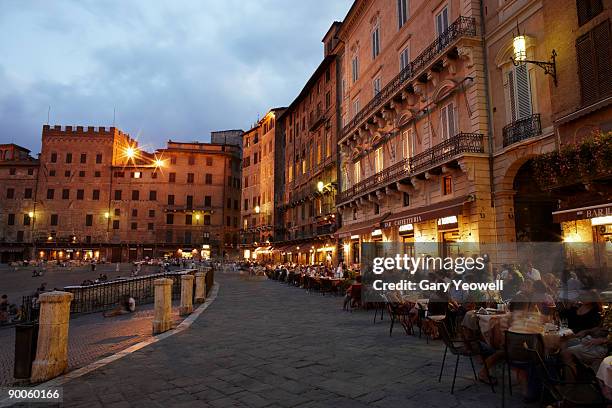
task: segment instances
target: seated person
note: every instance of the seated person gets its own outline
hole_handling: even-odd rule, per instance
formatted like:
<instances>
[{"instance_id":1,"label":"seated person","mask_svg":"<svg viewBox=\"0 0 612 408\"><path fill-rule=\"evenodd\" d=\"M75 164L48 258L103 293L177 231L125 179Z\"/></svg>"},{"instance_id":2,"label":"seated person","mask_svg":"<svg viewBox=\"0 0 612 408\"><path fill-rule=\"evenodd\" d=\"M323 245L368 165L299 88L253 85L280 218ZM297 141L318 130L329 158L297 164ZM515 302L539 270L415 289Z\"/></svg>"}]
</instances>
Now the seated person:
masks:
<instances>
[{"instance_id":1,"label":"seated person","mask_svg":"<svg viewBox=\"0 0 612 408\"><path fill-rule=\"evenodd\" d=\"M582 291L579 297L582 302L577 302L568 308L559 312L560 318L567 319L568 327L575 333L581 332L587 330L597 327L601 322L601 315L602 307L596 292L592 291Z\"/></svg>"},{"instance_id":2,"label":"seated person","mask_svg":"<svg viewBox=\"0 0 612 408\"><path fill-rule=\"evenodd\" d=\"M356 275L354 283L350 285L346 292L343 304L343 310L348 310L349 302L351 307L355 305L351 302L357 296L361 296L356 293L358 291L360 292L362 288L361 279L361 275Z\"/></svg>"},{"instance_id":3,"label":"seated person","mask_svg":"<svg viewBox=\"0 0 612 408\"><path fill-rule=\"evenodd\" d=\"M554 300L550 294L546 285L542 280L534 281L533 287L533 291L531 297L531 301L537 306L538 310L547 315L551 309L555 307L555 303Z\"/></svg>"},{"instance_id":4,"label":"seated person","mask_svg":"<svg viewBox=\"0 0 612 408\"><path fill-rule=\"evenodd\" d=\"M509 307L510 313L510 321L508 331L519 333L544 333L544 328L543 319L539 312L533 310L528 297L524 295L518 294L511 300ZM499 350L495 352L486 359L486 365L490 372L497 363L503 359L505 355L504 351ZM501 330L492 334L491 342L494 344L504 344L504 339L498 337L506 334ZM492 380L495 384L495 378L491 377L487 378L485 370L483 366L478 376L481 381L488 383ZM494 338L496 335L498 338Z\"/></svg>"},{"instance_id":5,"label":"seated person","mask_svg":"<svg viewBox=\"0 0 612 408\"><path fill-rule=\"evenodd\" d=\"M561 355L564 362L575 369L575 359L596 371L604 358L609 355L610 347L612 344L612 309L608 309L601 322L598 326L580 331L569 337L566 349L562 351Z\"/></svg>"}]
</instances>

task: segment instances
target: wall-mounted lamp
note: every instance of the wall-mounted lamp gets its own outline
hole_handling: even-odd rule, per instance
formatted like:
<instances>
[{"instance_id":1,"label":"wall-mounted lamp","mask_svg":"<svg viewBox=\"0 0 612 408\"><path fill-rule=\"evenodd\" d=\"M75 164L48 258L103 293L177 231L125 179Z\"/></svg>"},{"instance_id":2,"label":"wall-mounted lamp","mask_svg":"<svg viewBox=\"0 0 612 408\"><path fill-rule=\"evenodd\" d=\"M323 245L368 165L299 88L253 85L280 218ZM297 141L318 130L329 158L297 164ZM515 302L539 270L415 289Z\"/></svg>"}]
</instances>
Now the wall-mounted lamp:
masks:
<instances>
[{"instance_id":1,"label":"wall-mounted lamp","mask_svg":"<svg viewBox=\"0 0 612 408\"><path fill-rule=\"evenodd\" d=\"M517 33L513 40L513 55L510 57L515 67L517 66L529 63L536 65L544 69L545 75L551 75L555 86L557 86L556 59L557 53L553 48L550 61L542 61L528 60L526 53L526 39L525 35L520 34L519 28L517 22Z\"/></svg>"}]
</instances>

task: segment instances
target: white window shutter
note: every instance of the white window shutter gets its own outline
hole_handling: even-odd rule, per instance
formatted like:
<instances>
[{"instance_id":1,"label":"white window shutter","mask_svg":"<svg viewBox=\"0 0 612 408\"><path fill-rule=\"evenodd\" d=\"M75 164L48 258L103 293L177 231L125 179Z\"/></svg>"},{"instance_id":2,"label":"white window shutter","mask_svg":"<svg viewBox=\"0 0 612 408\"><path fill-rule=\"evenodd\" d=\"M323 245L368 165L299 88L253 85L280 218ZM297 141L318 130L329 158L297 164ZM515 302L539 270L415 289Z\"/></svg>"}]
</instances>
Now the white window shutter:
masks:
<instances>
[{"instance_id":1,"label":"white window shutter","mask_svg":"<svg viewBox=\"0 0 612 408\"><path fill-rule=\"evenodd\" d=\"M518 113L517 119L521 119L529 117L532 113L530 83L529 76L526 64L523 64L516 67L515 70L516 95L517 105L516 109Z\"/></svg>"},{"instance_id":2,"label":"white window shutter","mask_svg":"<svg viewBox=\"0 0 612 408\"><path fill-rule=\"evenodd\" d=\"M455 104L451 103L447 105L448 119L448 132L447 139L450 138L455 135L455 118L454 105Z\"/></svg>"},{"instance_id":3,"label":"white window shutter","mask_svg":"<svg viewBox=\"0 0 612 408\"><path fill-rule=\"evenodd\" d=\"M516 102L515 89L514 70L510 70L507 75L508 81L509 101L511 112L511 122L515 122L517 119L516 107L517 103Z\"/></svg>"}]
</instances>

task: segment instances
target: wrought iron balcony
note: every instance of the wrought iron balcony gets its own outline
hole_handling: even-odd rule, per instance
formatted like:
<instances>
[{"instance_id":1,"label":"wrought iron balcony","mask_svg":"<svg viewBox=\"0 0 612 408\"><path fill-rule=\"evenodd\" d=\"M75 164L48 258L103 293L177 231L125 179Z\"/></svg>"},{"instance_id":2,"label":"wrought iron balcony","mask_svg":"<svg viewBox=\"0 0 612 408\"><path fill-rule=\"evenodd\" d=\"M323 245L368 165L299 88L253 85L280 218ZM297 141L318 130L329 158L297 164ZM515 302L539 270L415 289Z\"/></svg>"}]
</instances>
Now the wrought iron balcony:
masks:
<instances>
[{"instance_id":1,"label":"wrought iron balcony","mask_svg":"<svg viewBox=\"0 0 612 408\"><path fill-rule=\"evenodd\" d=\"M474 18L461 16L452 23L444 33L439 36L415 59L409 64L392 80L365 106L355 116L342 130L342 137L346 136L350 131L374 113L379 108L397 94L402 87L409 81L416 77L417 74L437 57L446 52L455 41L462 37L476 35L476 23Z\"/></svg>"},{"instance_id":2,"label":"wrought iron balcony","mask_svg":"<svg viewBox=\"0 0 612 408\"><path fill-rule=\"evenodd\" d=\"M164 210L167 212L203 212L206 214L211 214L214 212L212 206L184 205L164 205Z\"/></svg>"},{"instance_id":3,"label":"wrought iron balcony","mask_svg":"<svg viewBox=\"0 0 612 408\"><path fill-rule=\"evenodd\" d=\"M326 117L324 112L323 109L317 108L316 111L311 112L309 119L309 130L312 131L316 129L318 125L324 121Z\"/></svg>"},{"instance_id":4,"label":"wrought iron balcony","mask_svg":"<svg viewBox=\"0 0 612 408\"><path fill-rule=\"evenodd\" d=\"M337 197L337 203L341 204L355 197L375 190L400 180L410 177L434 167L448 162L466 153L484 153L484 135L476 133L460 133L444 141L429 149L410 158L406 158L359 182L346 190L339 193Z\"/></svg>"},{"instance_id":5,"label":"wrought iron balcony","mask_svg":"<svg viewBox=\"0 0 612 408\"><path fill-rule=\"evenodd\" d=\"M318 236L323 235L327 235L331 234L336 231L336 227L335 223L331 224L323 225L316 227L316 235Z\"/></svg>"},{"instance_id":6,"label":"wrought iron balcony","mask_svg":"<svg viewBox=\"0 0 612 408\"><path fill-rule=\"evenodd\" d=\"M526 118L518 120L508 125L503 128L503 147L540 135L542 132L540 114L534 114Z\"/></svg>"}]
</instances>

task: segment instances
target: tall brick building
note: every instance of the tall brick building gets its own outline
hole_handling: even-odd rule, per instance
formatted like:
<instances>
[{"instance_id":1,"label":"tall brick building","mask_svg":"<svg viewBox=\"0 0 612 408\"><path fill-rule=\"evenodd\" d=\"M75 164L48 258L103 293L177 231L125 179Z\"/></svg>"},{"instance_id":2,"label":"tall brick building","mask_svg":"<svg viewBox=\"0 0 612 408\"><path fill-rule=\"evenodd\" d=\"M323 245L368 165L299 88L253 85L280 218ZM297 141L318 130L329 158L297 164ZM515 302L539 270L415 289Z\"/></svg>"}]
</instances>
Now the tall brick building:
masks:
<instances>
[{"instance_id":1,"label":"tall brick building","mask_svg":"<svg viewBox=\"0 0 612 408\"><path fill-rule=\"evenodd\" d=\"M456 255L456 242L492 242L494 213L491 204L488 152L490 153L482 38L479 34L480 6L478 1L448 0L436 4L426 1L358 1L354 2L337 34L339 40L335 50L340 65L342 128L339 138L341 180L337 203L343 222L338 234L343 243L344 257L350 264L360 263L359 243L376 241L423 242L441 242L444 256Z\"/></svg>"},{"instance_id":2,"label":"tall brick building","mask_svg":"<svg viewBox=\"0 0 612 408\"><path fill-rule=\"evenodd\" d=\"M274 247L278 260L303 263L335 262L337 258L337 245L334 235L337 225L335 204L337 188L337 158L338 108L337 99L338 91L336 54L332 53L337 40L336 33L341 24L335 22L323 39L324 47L324 58L299 94L279 119L282 130L281 147L277 152L276 159L284 176L282 193L278 201L283 227L280 241Z\"/></svg>"},{"instance_id":3,"label":"tall brick building","mask_svg":"<svg viewBox=\"0 0 612 408\"><path fill-rule=\"evenodd\" d=\"M563 150L576 148L586 152L597 132L612 132L612 78L610 69L612 65L611 2L603 0L517 1L511 5L500 7L497 0L484 3L491 118L493 141L493 195L495 199L497 240L501 242L528 241L554 241L600 243L612 243L612 187L610 183L610 158L590 158L586 153L576 162ZM551 64L555 52L554 73L534 63L513 63L516 58L515 39L520 36L524 44L525 59ZM595 253L587 258L612 265L612 258ZM548 162L550 166L533 167L538 160ZM605 149L605 145L595 149Z\"/></svg>"},{"instance_id":4,"label":"tall brick building","mask_svg":"<svg viewBox=\"0 0 612 408\"><path fill-rule=\"evenodd\" d=\"M277 227L278 219L278 210L275 199L279 193L278 189L282 188L282 182L279 181L282 176L276 169L278 161L274 159L277 152L278 140L281 136L280 129L277 125L277 119L283 112L285 108L273 108L249 130L242 135L243 152L242 173L242 211L241 242L243 250L243 255L247 258L270 258L271 244L277 240L279 232Z\"/></svg>"},{"instance_id":5,"label":"tall brick building","mask_svg":"<svg viewBox=\"0 0 612 408\"><path fill-rule=\"evenodd\" d=\"M4 258L85 259L95 258L114 262L165 256L237 256L240 207L240 146L193 142L187 143L169 141L166 148L150 153L140 149L136 141L117 128L56 126L44 125L42 135L42 150L38 161L32 159L21 149L21 159L15 160L13 155L6 155L0 167L5 187L1 200L7 220L1 223L0 237L3 241Z\"/></svg>"}]
</instances>

